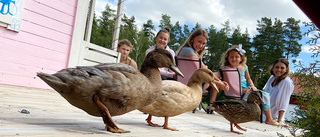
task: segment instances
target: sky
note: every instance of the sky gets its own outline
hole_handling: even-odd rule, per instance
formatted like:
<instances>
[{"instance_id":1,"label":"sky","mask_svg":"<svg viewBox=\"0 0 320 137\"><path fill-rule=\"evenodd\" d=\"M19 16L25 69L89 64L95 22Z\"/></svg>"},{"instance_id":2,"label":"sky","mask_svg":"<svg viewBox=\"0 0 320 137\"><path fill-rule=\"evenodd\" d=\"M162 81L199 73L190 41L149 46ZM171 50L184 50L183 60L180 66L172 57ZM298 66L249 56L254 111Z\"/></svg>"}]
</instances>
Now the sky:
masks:
<instances>
[{"instance_id":1,"label":"sky","mask_svg":"<svg viewBox=\"0 0 320 137\"><path fill-rule=\"evenodd\" d=\"M171 18L171 23L174 24L179 20L180 25L187 24L193 24L200 23L202 28L207 28L211 25L214 25L218 30L223 27L222 24L229 19L231 28L235 28L240 25L243 34L247 27L251 38L257 34L256 28L257 26L257 20L261 20L262 17L266 17L271 18L273 22L276 18L284 22L291 17L301 21L301 31L304 33L307 29L303 26L302 22L311 22L310 20L299 8L292 0L124 0L123 11L126 15L128 17L134 16L136 21L136 26L140 27L150 19L152 20L154 25L157 27L161 19L162 14L168 14ZM310 62L314 62L315 58L311 58L312 54L309 50L309 45L305 42L311 38L304 36L302 40L298 42L302 45L302 51L297 58L293 58L289 58L290 64L290 70L295 71L297 69L292 62L292 59L295 59L300 61L308 67ZM118 0L96 0L95 12L97 17L101 17L101 11L105 10L107 4L111 5L111 9L117 10Z\"/></svg>"}]
</instances>

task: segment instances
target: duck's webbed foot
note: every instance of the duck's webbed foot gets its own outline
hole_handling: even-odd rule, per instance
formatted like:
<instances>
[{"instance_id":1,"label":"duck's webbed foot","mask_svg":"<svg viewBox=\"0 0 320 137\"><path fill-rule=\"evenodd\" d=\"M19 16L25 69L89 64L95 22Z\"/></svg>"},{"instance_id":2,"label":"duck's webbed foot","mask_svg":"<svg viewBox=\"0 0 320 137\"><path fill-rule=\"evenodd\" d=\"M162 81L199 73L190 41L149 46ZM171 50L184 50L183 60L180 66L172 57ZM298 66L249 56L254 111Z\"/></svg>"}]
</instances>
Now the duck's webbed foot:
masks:
<instances>
[{"instance_id":1,"label":"duck's webbed foot","mask_svg":"<svg viewBox=\"0 0 320 137\"><path fill-rule=\"evenodd\" d=\"M149 126L157 127L161 127L161 125L155 124L151 122L152 116L153 115L149 114L147 119L146 120Z\"/></svg>"},{"instance_id":2,"label":"duck's webbed foot","mask_svg":"<svg viewBox=\"0 0 320 137\"><path fill-rule=\"evenodd\" d=\"M94 95L94 98L93 98L95 102L98 106L100 111L101 111L102 117L105 124L106 125L105 128L108 131L115 133L127 133L131 131L126 131L122 129L118 128L112 119L109 111L107 107L103 104L102 104L98 95Z\"/></svg>"},{"instance_id":3,"label":"duck's webbed foot","mask_svg":"<svg viewBox=\"0 0 320 137\"><path fill-rule=\"evenodd\" d=\"M248 129L245 129L239 126L238 124L234 123L234 124L236 127L237 128L240 130L246 131Z\"/></svg>"},{"instance_id":4,"label":"duck's webbed foot","mask_svg":"<svg viewBox=\"0 0 320 137\"><path fill-rule=\"evenodd\" d=\"M177 129L168 127L168 120L169 116L168 118L166 115L165 120L163 127L164 129L168 129L174 131L180 131L178 130Z\"/></svg>"},{"instance_id":5,"label":"duck's webbed foot","mask_svg":"<svg viewBox=\"0 0 320 137\"><path fill-rule=\"evenodd\" d=\"M106 124L105 129L108 129L106 130L114 133L128 133L131 131L126 131L117 127L112 127L107 125Z\"/></svg>"},{"instance_id":6,"label":"duck's webbed foot","mask_svg":"<svg viewBox=\"0 0 320 137\"><path fill-rule=\"evenodd\" d=\"M174 131L180 131L174 128L171 128L167 126L163 126L164 129L168 129Z\"/></svg>"},{"instance_id":7,"label":"duck's webbed foot","mask_svg":"<svg viewBox=\"0 0 320 137\"><path fill-rule=\"evenodd\" d=\"M234 124L235 126L238 126L238 125L230 122L230 131L233 132L233 133L242 134L244 133L238 132L238 131L235 131L233 130L233 126L232 125ZM241 127L239 126L239 127ZM238 128L238 127L237 128Z\"/></svg>"}]
</instances>

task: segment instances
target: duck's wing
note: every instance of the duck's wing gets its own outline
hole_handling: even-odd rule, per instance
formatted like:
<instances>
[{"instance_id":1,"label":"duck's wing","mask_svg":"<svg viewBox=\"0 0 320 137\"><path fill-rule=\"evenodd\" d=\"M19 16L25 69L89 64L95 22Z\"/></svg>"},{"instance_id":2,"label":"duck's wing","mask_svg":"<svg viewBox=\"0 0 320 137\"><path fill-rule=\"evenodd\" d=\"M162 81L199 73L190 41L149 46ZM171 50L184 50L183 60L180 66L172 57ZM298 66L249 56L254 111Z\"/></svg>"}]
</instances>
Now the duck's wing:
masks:
<instances>
[{"instance_id":1,"label":"duck's wing","mask_svg":"<svg viewBox=\"0 0 320 137\"><path fill-rule=\"evenodd\" d=\"M176 93L185 94L189 92L190 92L190 87L189 87L186 85L180 82L172 80L163 80L162 83L162 87L163 91L167 93L167 94Z\"/></svg>"},{"instance_id":2,"label":"duck's wing","mask_svg":"<svg viewBox=\"0 0 320 137\"><path fill-rule=\"evenodd\" d=\"M240 100L223 100L221 101L215 101L213 102L213 106L215 109L215 111L222 113L229 113L231 115L234 113L235 116L238 112L238 111L247 110L248 108L247 102Z\"/></svg>"},{"instance_id":3,"label":"duck's wing","mask_svg":"<svg viewBox=\"0 0 320 137\"><path fill-rule=\"evenodd\" d=\"M213 103L214 107L224 107L233 106L237 105L235 106L245 107L247 106L247 102L246 101L238 100L221 100L219 101L214 101Z\"/></svg>"},{"instance_id":4,"label":"duck's wing","mask_svg":"<svg viewBox=\"0 0 320 137\"><path fill-rule=\"evenodd\" d=\"M94 94L97 92L110 99L119 100L123 100L127 95L130 88L135 92L135 84L139 84L136 82L143 82L147 83L146 78L136 69L128 65L120 63L107 63L94 66L78 66L75 68L69 68L59 71L52 75L73 89L75 90L73 91L82 94L86 94L90 92Z\"/></svg>"},{"instance_id":5,"label":"duck's wing","mask_svg":"<svg viewBox=\"0 0 320 137\"><path fill-rule=\"evenodd\" d=\"M186 92L189 92L190 88L184 84L181 83L173 80L163 80L162 83L162 93L160 97L156 99L157 101L160 100L170 100L175 102L176 99L184 99L188 96L186 96ZM153 102L156 103L158 102Z\"/></svg>"},{"instance_id":6,"label":"duck's wing","mask_svg":"<svg viewBox=\"0 0 320 137\"><path fill-rule=\"evenodd\" d=\"M194 102L195 94L197 94L193 92L193 89L186 85L180 82L169 80L166 80L162 81L162 96L156 100L158 101L153 103L155 104L153 105L158 104L158 106L162 106L167 105L167 107L175 107L179 110L184 108L188 106ZM167 102L165 103L162 102ZM179 107L180 109L177 108Z\"/></svg>"},{"instance_id":7,"label":"duck's wing","mask_svg":"<svg viewBox=\"0 0 320 137\"><path fill-rule=\"evenodd\" d=\"M233 123L242 123L252 121L256 119L260 116L261 112L259 108L260 107L253 103L247 103L246 101L238 100L224 100L222 101L215 101L213 105L215 109L215 111L221 115L229 121Z\"/></svg>"},{"instance_id":8,"label":"duck's wing","mask_svg":"<svg viewBox=\"0 0 320 137\"><path fill-rule=\"evenodd\" d=\"M100 77L104 79L111 79L114 77L107 71L117 71L121 73L128 73L135 74L139 73L139 71L131 66L126 64L120 63L103 63L105 64L101 64L94 66L78 66L75 68L69 68L61 70L54 74L52 75L64 82L74 81L79 80L76 78L85 79L92 77ZM39 75L43 75L46 73L43 73ZM49 75L51 74L47 74L45 75Z\"/></svg>"},{"instance_id":9,"label":"duck's wing","mask_svg":"<svg viewBox=\"0 0 320 137\"><path fill-rule=\"evenodd\" d=\"M107 70L117 71L129 73L135 74L140 73L139 70L136 69L129 65L121 63L103 63L105 64L100 64L93 67L97 68L102 71L109 71Z\"/></svg>"},{"instance_id":10,"label":"duck's wing","mask_svg":"<svg viewBox=\"0 0 320 137\"><path fill-rule=\"evenodd\" d=\"M150 84L147 78L136 69L129 65L121 63L106 63L104 64L97 65L93 68L96 76L100 76L104 78L104 82L99 91L99 94L105 98L106 99L117 101L121 104L125 104L129 98L134 98L140 95L139 94L139 93L136 94L132 92L135 91L141 91L146 88L149 88L145 86ZM91 69L90 71L86 70L91 73L92 71Z\"/></svg>"},{"instance_id":11,"label":"duck's wing","mask_svg":"<svg viewBox=\"0 0 320 137\"><path fill-rule=\"evenodd\" d=\"M191 97L192 95L186 93L190 92L191 88L190 88L186 85L180 82L169 80L163 80L162 83L162 95L158 98L153 103L149 105L139 109L141 111L145 113L148 113L154 116L162 117L165 116L175 116L180 114L186 112L186 108L188 111L188 108L193 100ZM193 107L190 111L194 109ZM195 103L198 105L199 101L198 103Z\"/></svg>"}]
</instances>

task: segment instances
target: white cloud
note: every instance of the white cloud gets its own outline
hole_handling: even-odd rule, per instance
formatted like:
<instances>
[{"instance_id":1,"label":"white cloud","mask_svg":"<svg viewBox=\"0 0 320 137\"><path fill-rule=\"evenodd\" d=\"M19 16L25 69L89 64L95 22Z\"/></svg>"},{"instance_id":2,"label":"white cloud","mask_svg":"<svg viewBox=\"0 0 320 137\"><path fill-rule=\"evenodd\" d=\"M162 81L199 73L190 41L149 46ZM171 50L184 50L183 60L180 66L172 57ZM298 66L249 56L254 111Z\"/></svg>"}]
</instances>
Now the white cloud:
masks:
<instances>
[{"instance_id":1,"label":"white cloud","mask_svg":"<svg viewBox=\"0 0 320 137\"><path fill-rule=\"evenodd\" d=\"M100 12L104 11L107 4L108 2L111 7L111 9L117 10L117 2L118 1L114 0L110 2L109 2L106 0L96 0L95 7L95 13L97 18L100 18L102 15L102 13Z\"/></svg>"},{"instance_id":2,"label":"white cloud","mask_svg":"<svg viewBox=\"0 0 320 137\"><path fill-rule=\"evenodd\" d=\"M303 53L313 53L311 50L310 52L310 48L314 48L314 46L307 45L303 45L301 48Z\"/></svg>"},{"instance_id":3,"label":"white cloud","mask_svg":"<svg viewBox=\"0 0 320 137\"><path fill-rule=\"evenodd\" d=\"M158 26L162 14L167 14L171 17L172 25L179 21L180 25L189 24L193 25L198 22L204 29L212 25L216 26L218 29L222 28L222 24L229 19L231 27L235 28L239 25L243 32L247 28L252 37L256 33L257 21L263 17L267 17L272 19L277 18L284 22L288 18L292 17L298 20L309 22L311 21L306 16L295 4L292 0L196 0L198 1L190 0L155 0L125 0L123 10L128 17L134 16L136 20L136 23L139 27L149 19L151 19L156 27ZM96 13L103 10L106 4L108 3L107 0L97 0L96 5ZM109 0L111 5L112 3L115 10L116 8L117 1Z\"/></svg>"},{"instance_id":4,"label":"white cloud","mask_svg":"<svg viewBox=\"0 0 320 137\"><path fill-rule=\"evenodd\" d=\"M296 59L297 62L302 62L304 60L300 59Z\"/></svg>"}]
</instances>

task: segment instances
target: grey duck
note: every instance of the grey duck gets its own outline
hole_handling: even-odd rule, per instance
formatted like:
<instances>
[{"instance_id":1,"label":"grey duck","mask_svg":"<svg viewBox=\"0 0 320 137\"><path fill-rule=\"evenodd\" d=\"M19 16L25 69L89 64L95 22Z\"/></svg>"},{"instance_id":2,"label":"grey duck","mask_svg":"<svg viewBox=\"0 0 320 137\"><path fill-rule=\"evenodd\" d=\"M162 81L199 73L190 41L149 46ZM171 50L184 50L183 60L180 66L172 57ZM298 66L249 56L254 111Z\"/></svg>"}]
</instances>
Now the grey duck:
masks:
<instances>
[{"instance_id":1,"label":"grey duck","mask_svg":"<svg viewBox=\"0 0 320 137\"><path fill-rule=\"evenodd\" d=\"M117 127L111 116L121 115L150 104L161 96L161 85L162 81L158 68L166 67L174 71L179 75L183 76L179 69L175 66L172 55L167 51L163 49L156 49L149 53L144 60L141 66L140 72L129 65L120 63L107 63L94 66L84 66L80 67L63 69L53 74L48 74L39 72L37 75L39 77L54 89L72 105L83 110L92 116L102 117L108 131L116 133L122 133L129 132Z\"/></svg>"}]
</instances>

